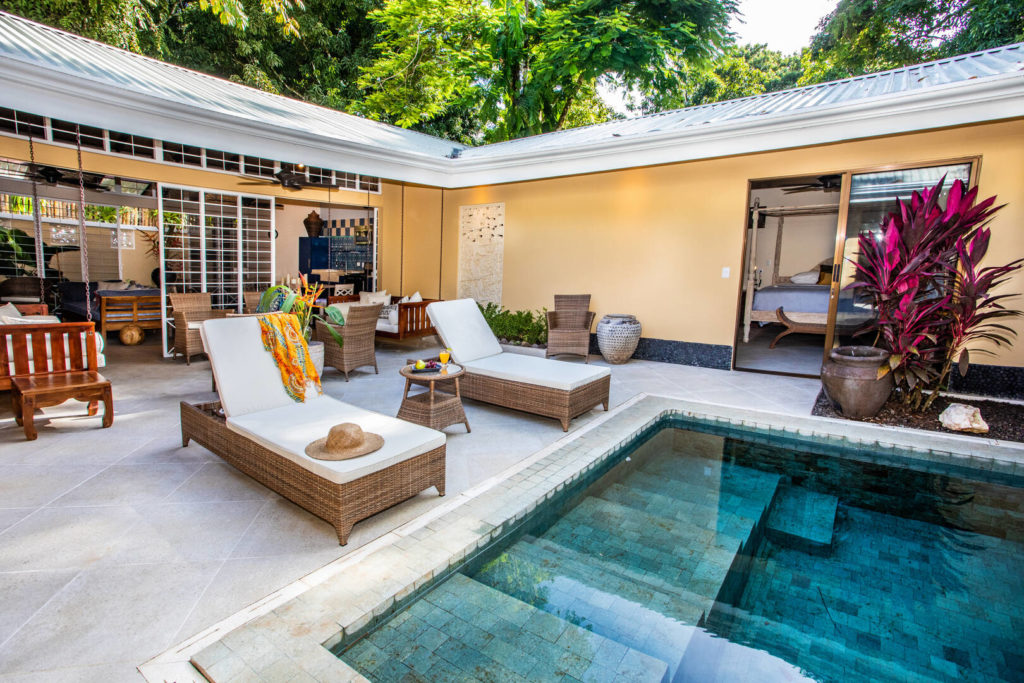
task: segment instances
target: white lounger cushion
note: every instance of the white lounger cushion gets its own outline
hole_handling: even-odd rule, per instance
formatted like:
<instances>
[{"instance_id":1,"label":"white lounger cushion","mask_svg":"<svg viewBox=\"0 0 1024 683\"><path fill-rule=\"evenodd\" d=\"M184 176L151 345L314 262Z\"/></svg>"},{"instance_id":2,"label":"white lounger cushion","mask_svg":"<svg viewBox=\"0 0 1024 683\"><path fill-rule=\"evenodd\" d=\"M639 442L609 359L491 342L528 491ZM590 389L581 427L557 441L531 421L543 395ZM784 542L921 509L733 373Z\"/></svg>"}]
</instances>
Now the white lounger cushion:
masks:
<instances>
[{"instance_id":1,"label":"white lounger cushion","mask_svg":"<svg viewBox=\"0 0 1024 683\"><path fill-rule=\"evenodd\" d=\"M327 396L320 396L302 403L293 402L277 408L228 418L226 422L230 429L293 461L310 471L335 483L346 483L444 445L446 437L441 432L352 406ZM379 450L361 457L338 461L316 460L305 455L305 448L311 441L326 436L331 427L342 422L355 422L365 431L381 434L385 443Z\"/></svg>"},{"instance_id":2,"label":"white lounger cushion","mask_svg":"<svg viewBox=\"0 0 1024 683\"><path fill-rule=\"evenodd\" d=\"M609 375L611 371L607 368L548 359L516 353L507 352L463 364L466 369L476 374L503 380L508 380L556 389L570 391Z\"/></svg>"},{"instance_id":3,"label":"white lounger cushion","mask_svg":"<svg viewBox=\"0 0 1024 683\"><path fill-rule=\"evenodd\" d=\"M222 405L227 417L235 417L289 405L297 404L285 391L279 370L271 355L263 346L258 317L240 317L206 320L200 329L205 349L210 359ZM315 392L307 392L307 402L315 396Z\"/></svg>"},{"instance_id":4,"label":"white lounger cushion","mask_svg":"<svg viewBox=\"0 0 1024 683\"><path fill-rule=\"evenodd\" d=\"M433 302L427 306L427 313L436 330L446 346L452 350L452 357L458 364L467 364L473 361L502 353L501 346L487 324L475 301L471 299Z\"/></svg>"}]
</instances>

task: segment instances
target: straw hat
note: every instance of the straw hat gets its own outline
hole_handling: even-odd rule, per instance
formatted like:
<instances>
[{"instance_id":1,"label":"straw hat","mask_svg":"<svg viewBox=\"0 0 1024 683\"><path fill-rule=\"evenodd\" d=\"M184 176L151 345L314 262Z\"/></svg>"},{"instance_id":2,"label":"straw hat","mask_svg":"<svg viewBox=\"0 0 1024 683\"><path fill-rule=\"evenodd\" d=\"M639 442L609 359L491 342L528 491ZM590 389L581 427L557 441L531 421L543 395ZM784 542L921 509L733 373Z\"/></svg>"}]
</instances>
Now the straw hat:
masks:
<instances>
[{"instance_id":1,"label":"straw hat","mask_svg":"<svg viewBox=\"0 0 1024 683\"><path fill-rule=\"evenodd\" d=\"M327 437L318 439L307 445L305 451L308 456L315 459L335 461L358 457L378 450L384 444L384 439L378 434L365 432L355 423L342 423L332 427Z\"/></svg>"}]
</instances>

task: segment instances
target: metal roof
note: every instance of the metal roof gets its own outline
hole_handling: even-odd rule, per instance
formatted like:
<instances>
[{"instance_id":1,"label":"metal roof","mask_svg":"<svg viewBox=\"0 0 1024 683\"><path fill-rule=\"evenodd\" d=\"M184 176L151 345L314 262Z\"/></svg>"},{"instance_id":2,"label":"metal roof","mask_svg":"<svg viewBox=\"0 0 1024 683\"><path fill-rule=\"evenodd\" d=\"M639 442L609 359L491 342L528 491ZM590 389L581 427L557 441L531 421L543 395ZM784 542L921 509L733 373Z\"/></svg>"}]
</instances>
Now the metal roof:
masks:
<instances>
[{"instance_id":1,"label":"metal roof","mask_svg":"<svg viewBox=\"0 0 1024 683\"><path fill-rule=\"evenodd\" d=\"M776 149L1024 116L1024 43L870 75L481 146L470 147L278 95L141 56L0 11L0 104L32 112L30 101L50 110L33 112L106 127L185 143L247 153L262 149L275 159L286 153L320 165L345 162L343 167L392 179L449 187L533 179Z\"/></svg>"},{"instance_id":2,"label":"metal roof","mask_svg":"<svg viewBox=\"0 0 1024 683\"><path fill-rule=\"evenodd\" d=\"M259 90L237 83L180 67L136 54L0 11L0 62L14 60L52 69L88 81L99 82L163 100L321 136L402 151L439 157L450 154L454 147L463 147L449 141ZM30 110L24 103L15 108Z\"/></svg>"},{"instance_id":3,"label":"metal roof","mask_svg":"<svg viewBox=\"0 0 1024 683\"><path fill-rule=\"evenodd\" d=\"M773 117L783 117L812 110L821 111L844 107L860 101L898 97L910 93L988 77L1024 72L1024 42L972 54L943 59L918 65L831 82L604 123L466 149L460 154L461 158L484 158L519 153L551 151L617 138L635 137L740 121L764 121Z\"/></svg>"}]
</instances>

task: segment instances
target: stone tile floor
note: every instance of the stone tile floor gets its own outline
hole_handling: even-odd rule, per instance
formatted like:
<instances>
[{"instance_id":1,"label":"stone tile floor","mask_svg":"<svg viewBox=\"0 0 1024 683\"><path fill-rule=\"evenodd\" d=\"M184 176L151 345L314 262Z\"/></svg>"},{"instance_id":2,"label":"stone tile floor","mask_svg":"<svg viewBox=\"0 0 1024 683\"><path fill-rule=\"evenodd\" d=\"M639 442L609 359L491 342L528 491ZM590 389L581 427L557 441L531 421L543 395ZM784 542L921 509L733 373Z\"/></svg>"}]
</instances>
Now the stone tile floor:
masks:
<instances>
[{"instance_id":1,"label":"stone tile floor","mask_svg":"<svg viewBox=\"0 0 1024 683\"><path fill-rule=\"evenodd\" d=\"M114 383L116 420L112 429L99 429L99 419L86 417L82 403L47 408L37 419L40 439L28 443L15 423L5 394L0 396L0 638L0 681L139 681L136 665L289 583L401 525L437 505L442 500L430 491L356 526L347 546L339 547L331 527L224 464L200 446L181 447L177 402L211 400L209 363L161 360L157 339L136 347L123 347L115 340L108 343L106 376ZM818 390L818 381L636 361L612 369L611 405L617 405L641 392L794 415L808 415ZM456 494L496 474L563 436L557 422L466 400L472 435L455 426L448 429L448 493ZM404 385L397 372L404 359L436 351L436 344L422 341L378 346L379 375L357 371L349 384L334 370L327 371L323 389L333 396L371 410L396 414ZM600 412L574 420L574 430Z\"/></svg>"}]
</instances>

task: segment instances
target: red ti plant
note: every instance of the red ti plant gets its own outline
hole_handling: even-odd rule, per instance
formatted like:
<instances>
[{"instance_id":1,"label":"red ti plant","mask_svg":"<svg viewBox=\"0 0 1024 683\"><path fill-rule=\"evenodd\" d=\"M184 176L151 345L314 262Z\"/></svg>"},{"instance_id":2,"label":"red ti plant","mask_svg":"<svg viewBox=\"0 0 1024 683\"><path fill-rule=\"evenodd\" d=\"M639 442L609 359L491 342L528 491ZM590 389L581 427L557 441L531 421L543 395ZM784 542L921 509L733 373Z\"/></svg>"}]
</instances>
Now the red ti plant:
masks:
<instances>
[{"instance_id":1,"label":"red ti plant","mask_svg":"<svg viewBox=\"0 0 1024 683\"><path fill-rule=\"evenodd\" d=\"M931 391L927 406L937 390L947 380L955 354L962 354L972 341L987 340L997 344L1008 343L1013 330L991 320L1018 314L1005 309L1001 302L1007 295L991 296L988 291L1005 281L1006 276L1021 266L1018 261L1003 267L978 269L978 264L987 249L989 232L985 226L999 207L994 207L995 196L976 203L978 188L967 190L959 179L951 186L944 208L939 204L945 179L933 187L914 193L909 201L898 200L898 209L883 221L881 235L862 233L858 239L859 259L852 262L856 270L854 282L847 288L859 290L860 297L873 305L877 317L863 331L876 330L876 344L891 352L889 364L879 369L879 377L893 371L896 390L902 394L905 403L916 409L921 406L925 391ZM965 264L964 276L959 275L958 264Z\"/></svg>"}]
</instances>

